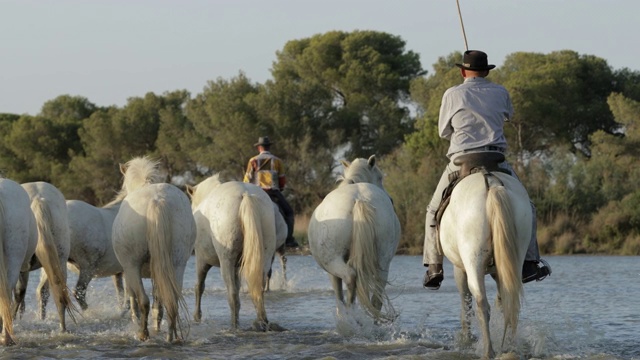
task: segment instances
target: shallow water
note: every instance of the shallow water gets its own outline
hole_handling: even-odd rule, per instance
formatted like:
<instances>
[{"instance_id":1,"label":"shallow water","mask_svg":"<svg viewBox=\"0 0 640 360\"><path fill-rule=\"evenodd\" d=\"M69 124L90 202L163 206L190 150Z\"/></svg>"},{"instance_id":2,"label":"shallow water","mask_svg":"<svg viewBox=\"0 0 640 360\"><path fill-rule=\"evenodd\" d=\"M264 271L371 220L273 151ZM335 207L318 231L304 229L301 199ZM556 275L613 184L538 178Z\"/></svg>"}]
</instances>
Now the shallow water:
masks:
<instances>
[{"instance_id":1,"label":"shallow water","mask_svg":"<svg viewBox=\"0 0 640 360\"><path fill-rule=\"evenodd\" d=\"M190 259L184 281L184 293L189 309L189 336L182 345L166 343L166 321L158 334L150 325L151 339L144 343L135 339L136 327L118 306L111 278L95 279L88 290L89 309L74 323L68 320L69 333L60 334L54 304L49 304L47 317L43 322L37 317L35 290L39 273L31 273L26 314L15 322L16 346L0 349L0 358L23 359L163 358L168 359L474 359L480 355L479 342L463 347L458 341L460 303L450 264L445 262L445 281L439 291L427 291L420 286L424 271L419 256L397 256L392 263L388 291L399 317L393 324L375 325L357 309L336 315L336 304L328 277L311 256L288 256L288 278L285 282L276 260L271 291L265 296L269 320L289 329L284 332L259 333L249 330L255 317L253 306L245 291L241 294L240 331L230 331L230 314L218 268L210 270L203 302L203 322L191 322L194 305L194 258ZM640 257L563 256L547 258L554 271L551 277L541 282L527 284L515 348L506 358L571 359L640 359ZM495 347L499 350L502 331L500 314L494 311L491 324ZM490 299L495 298L495 285L487 276ZM75 284L75 274L69 272L69 284ZM474 324L473 333L479 334Z\"/></svg>"}]
</instances>

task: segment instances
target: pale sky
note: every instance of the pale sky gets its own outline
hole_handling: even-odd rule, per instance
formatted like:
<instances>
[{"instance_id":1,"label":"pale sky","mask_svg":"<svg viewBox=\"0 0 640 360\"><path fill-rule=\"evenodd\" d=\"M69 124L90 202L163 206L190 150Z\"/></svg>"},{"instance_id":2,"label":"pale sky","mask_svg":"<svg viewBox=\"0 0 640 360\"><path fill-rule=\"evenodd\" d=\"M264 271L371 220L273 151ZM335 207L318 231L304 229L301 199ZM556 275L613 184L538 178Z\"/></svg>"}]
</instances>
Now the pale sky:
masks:
<instances>
[{"instance_id":1,"label":"pale sky","mask_svg":"<svg viewBox=\"0 0 640 360\"><path fill-rule=\"evenodd\" d=\"M37 114L45 102L61 95L83 96L98 106L125 105L128 97L142 97L148 92L158 93L186 89L194 96L201 92L210 80L234 78L242 71L254 82L262 83L271 78L270 70L277 51L282 49L287 41L305 38L330 31L376 30L399 36L406 41L406 49L418 53L424 69L432 73L432 63L454 51L464 51L464 43L455 0L134 0L0 0L0 113ZM640 0L459 0L470 49L479 49L488 52L490 63L500 66L508 54L519 51L547 53L566 49L603 58L614 70L624 68L640 71L640 49L638 35L640 23Z\"/></svg>"}]
</instances>

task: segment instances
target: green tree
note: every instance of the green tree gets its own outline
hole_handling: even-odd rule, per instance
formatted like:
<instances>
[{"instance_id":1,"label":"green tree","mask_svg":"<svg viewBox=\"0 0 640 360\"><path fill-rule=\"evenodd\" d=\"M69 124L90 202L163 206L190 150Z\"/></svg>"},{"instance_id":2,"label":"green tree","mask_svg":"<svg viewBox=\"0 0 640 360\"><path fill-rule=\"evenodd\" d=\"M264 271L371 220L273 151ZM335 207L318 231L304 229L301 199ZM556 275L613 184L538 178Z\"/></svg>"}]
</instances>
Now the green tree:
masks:
<instances>
[{"instance_id":1,"label":"green tree","mask_svg":"<svg viewBox=\"0 0 640 360\"><path fill-rule=\"evenodd\" d=\"M52 183L64 192L67 186L74 186L65 182L67 176L69 163L74 155L82 152L82 146L79 140L78 130L84 119L96 111L96 106L84 98L63 95L45 103L37 116L24 116L8 121L3 121L4 133L4 149L8 157L5 170L9 176L20 182L39 181L44 181Z\"/></svg>"},{"instance_id":2,"label":"green tree","mask_svg":"<svg viewBox=\"0 0 640 360\"><path fill-rule=\"evenodd\" d=\"M194 130L192 124L188 119L186 115L186 107L190 99L190 94L186 91L175 91L164 95L164 105L159 111L159 116L160 124L155 145L156 148L153 156L161 160L162 165L166 169L169 179L177 185L183 185L189 176L198 166L191 158L188 151L190 142L189 139L193 136Z\"/></svg>"},{"instance_id":3,"label":"green tree","mask_svg":"<svg viewBox=\"0 0 640 360\"><path fill-rule=\"evenodd\" d=\"M295 98L307 98L310 93L316 98L306 104L304 111L294 112L284 105L278 112L279 130L306 127L334 136L338 133L346 157L367 157L375 152L380 155L387 154L402 143L405 134L412 130L413 122L408 105L410 81L423 73L417 53L405 50L405 42L399 37L380 32L368 31L341 32L333 31L308 38L288 42L282 51L277 52L277 61L273 64L272 73L276 89L285 83L288 94L296 94ZM328 136L312 137L323 145L327 145Z\"/></svg>"},{"instance_id":4,"label":"green tree","mask_svg":"<svg viewBox=\"0 0 640 360\"><path fill-rule=\"evenodd\" d=\"M188 96L185 92L178 91L160 96L153 93L148 93L143 97L135 97L128 99L127 104L122 108L112 107L97 111L89 118L84 121L79 133L84 152L83 156L75 156L70 165L70 179L77 184L73 190L75 198L79 198L94 204L102 204L109 201L115 196L121 185L121 176L118 165L127 161L136 156L153 155L158 156L156 144L161 126L163 111L166 116L182 107ZM167 174L167 180L170 180L170 176L175 174ZM167 139L163 146L169 144ZM166 160L174 159L168 156Z\"/></svg>"},{"instance_id":5,"label":"green tree","mask_svg":"<svg viewBox=\"0 0 640 360\"><path fill-rule=\"evenodd\" d=\"M203 173L220 172L226 177L241 180L247 160L256 152L252 145L262 133L267 130L266 121L257 115L253 102L256 95L260 91L260 86L253 83L242 73L230 80L219 79L209 82L203 93L197 95L187 106L187 117L193 128L190 143L184 145L189 148L191 158L200 166Z\"/></svg>"},{"instance_id":6,"label":"green tree","mask_svg":"<svg viewBox=\"0 0 640 360\"><path fill-rule=\"evenodd\" d=\"M589 135L600 129L612 135L619 131L619 124L615 122L606 102L607 98L614 88L612 70L605 60L591 55L581 55L569 49L546 54L519 52L507 56L503 66L497 70L497 81L503 84L510 92L516 113L508 128L512 151L519 154L547 151L560 144L565 143L571 144L586 156L590 156Z\"/></svg>"},{"instance_id":7,"label":"green tree","mask_svg":"<svg viewBox=\"0 0 640 360\"><path fill-rule=\"evenodd\" d=\"M12 130L15 123L20 119L20 115L5 113L0 113L0 175L11 178L15 172L23 171L28 167L27 163L17 158L9 145Z\"/></svg>"},{"instance_id":8,"label":"green tree","mask_svg":"<svg viewBox=\"0 0 640 360\"><path fill-rule=\"evenodd\" d=\"M591 138L593 145L593 154L590 160L585 166L587 172L598 178L600 187L596 189L603 199L603 205L595 211L590 226L588 239L594 251L618 251L626 246L629 250L636 249L635 255L640 254L640 186L634 181L628 181L639 177L640 172L640 102L632 100L620 94L612 94L608 99L609 106L617 121L623 124L623 130L624 136L613 136L602 131L596 132ZM634 244L624 244L631 240Z\"/></svg>"}]
</instances>

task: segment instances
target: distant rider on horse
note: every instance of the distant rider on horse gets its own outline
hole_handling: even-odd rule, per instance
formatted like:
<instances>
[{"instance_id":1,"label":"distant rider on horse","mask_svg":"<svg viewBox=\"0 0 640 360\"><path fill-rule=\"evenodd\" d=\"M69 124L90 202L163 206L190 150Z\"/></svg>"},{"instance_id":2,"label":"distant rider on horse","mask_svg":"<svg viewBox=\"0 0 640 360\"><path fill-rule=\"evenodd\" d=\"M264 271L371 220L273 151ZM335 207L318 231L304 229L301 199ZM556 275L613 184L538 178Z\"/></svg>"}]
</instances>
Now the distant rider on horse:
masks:
<instances>
[{"instance_id":1,"label":"distant rider on horse","mask_svg":"<svg viewBox=\"0 0 640 360\"><path fill-rule=\"evenodd\" d=\"M259 137L258 142L253 145L258 148L259 154L253 157L249 160L243 181L247 183L252 183L262 188L278 206L283 215L288 228L287 237L285 246L294 248L300 246L293 237L294 221L294 212L282 193L286 183L286 177L282 160L274 155L269 151L272 144L267 136L263 137Z\"/></svg>"}]
</instances>

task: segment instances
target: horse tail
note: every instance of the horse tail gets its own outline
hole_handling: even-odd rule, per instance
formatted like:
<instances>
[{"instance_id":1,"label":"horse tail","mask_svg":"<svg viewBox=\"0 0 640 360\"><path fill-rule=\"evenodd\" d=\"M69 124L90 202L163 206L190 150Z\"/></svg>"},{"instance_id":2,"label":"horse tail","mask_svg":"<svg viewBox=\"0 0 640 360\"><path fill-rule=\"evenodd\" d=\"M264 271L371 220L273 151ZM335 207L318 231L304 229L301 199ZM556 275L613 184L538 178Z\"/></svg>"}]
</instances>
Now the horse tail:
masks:
<instances>
[{"instance_id":1,"label":"horse tail","mask_svg":"<svg viewBox=\"0 0 640 360\"><path fill-rule=\"evenodd\" d=\"M58 251L51 225L53 220L50 208L47 201L44 197L37 196L32 199L31 208L35 218L38 230L38 238L35 253L43 268L47 276L51 290L58 306L62 306L67 312L72 321L77 324L75 314L79 312L71 301L69 294L69 290L66 283L66 268L61 267Z\"/></svg>"},{"instance_id":2,"label":"horse tail","mask_svg":"<svg viewBox=\"0 0 640 360\"><path fill-rule=\"evenodd\" d=\"M188 314L188 308L181 291L176 275L172 259L173 248L173 243L169 205L164 198L154 198L149 203L146 214L147 224L146 236L149 248L150 258L150 265L151 279L156 287L158 296L161 303L165 308L167 315L170 321L174 320L181 337L185 338L183 322L178 314L181 307Z\"/></svg>"},{"instance_id":3,"label":"horse tail","mask_svg":"<svg viewBox=\"0 0 640 360\"><path fill-rule=\"evenodd\" d=\"M394 311L384 289L385 284L381 282L376 241L377 235L374 226L374 222L375 208L365 201L356 198L353 210L353 219L352 240L350 252L350 257L348 263L356 272L356 296L359 302L366 312L370 314L374 318L386 321L390 321L394 319ZM382 311L373 304L372 298L380 299L381 303L385 306L386 311Z\"/></svg>"},{"instance_id":4,"label":"horse tail","mask_svg":"<svg viewBox=\"0 0 640 360\"><path fill-rule=\"evenodd\" d=\"M7 275L7 270L4 251L4 245L7 240L4 235L5 231L0 231L0 315L2 319L5 333L11 337L13 334L13 319L11 309L11 290ZM0 200L0 224L3 224L5 219L4 212L4 205Z\"/></svg>"},{"instance_id":5,"label":"horse tail","mask_svg":"<svg viewBox=\"0 0 640 360\"><path fill-rule=\"evenodd\" d=\"M489 188L487 198L486 209L492 233L494 257L497 275L499 294L503 310L505 334L509 325L514 334L516 332L523 293L521 267L518 254L516 222L507 190L503 185Z\"/></svg>"},{"instance_id":6,"label":"horse tail","mask_svg":"<svg viewBox=\"0 0 640 360\"><path fill-rule=\"evenodd\" d=\"M239 216L244 237L242 255L240 263L240 273L247 282L250 295L255 303L262 302L264 279L264 258L263 229L261 225L260 208L260 200L257 196L244 192L242 200L239 209Z\"/></svg>"}]
</instances>

